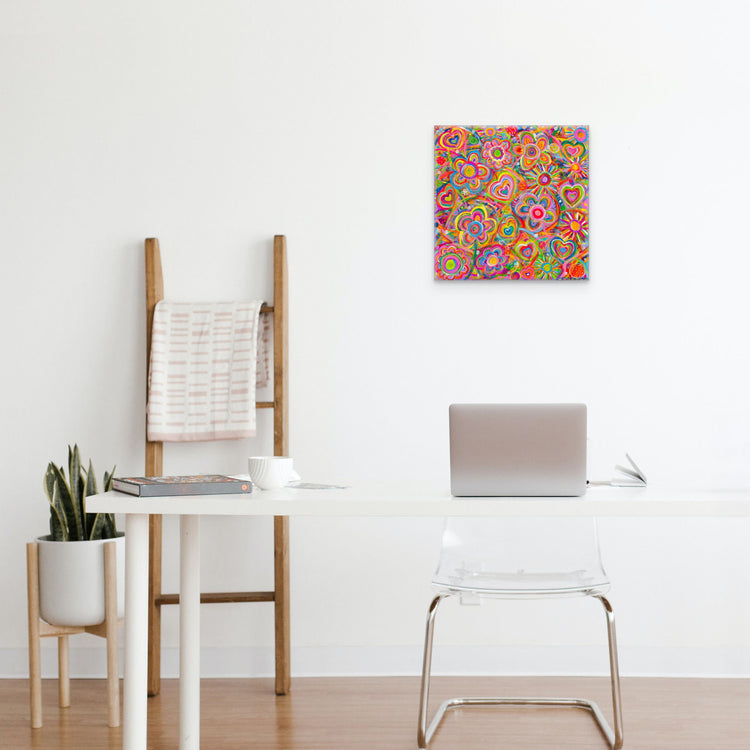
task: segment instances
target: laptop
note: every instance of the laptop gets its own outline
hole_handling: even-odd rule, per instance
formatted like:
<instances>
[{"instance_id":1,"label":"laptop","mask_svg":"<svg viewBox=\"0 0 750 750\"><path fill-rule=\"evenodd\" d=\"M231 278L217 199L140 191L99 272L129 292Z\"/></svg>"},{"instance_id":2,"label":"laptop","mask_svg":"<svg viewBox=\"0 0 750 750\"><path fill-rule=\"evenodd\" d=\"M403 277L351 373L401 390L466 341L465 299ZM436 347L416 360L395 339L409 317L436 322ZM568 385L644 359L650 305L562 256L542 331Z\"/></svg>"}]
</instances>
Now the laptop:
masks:
<instances>
[{"instance_id":1,"label":"laptop","mask_svg":"<svg viewBox=\"0 0 750 750\"><path fill-rule=\"evenodd\" d=\"M552 404L451 404L449 410L451 491L453 496L515 497L544 496L580 496L586 493L587 414L585 403Z\"/></svg>"}]
</instances>

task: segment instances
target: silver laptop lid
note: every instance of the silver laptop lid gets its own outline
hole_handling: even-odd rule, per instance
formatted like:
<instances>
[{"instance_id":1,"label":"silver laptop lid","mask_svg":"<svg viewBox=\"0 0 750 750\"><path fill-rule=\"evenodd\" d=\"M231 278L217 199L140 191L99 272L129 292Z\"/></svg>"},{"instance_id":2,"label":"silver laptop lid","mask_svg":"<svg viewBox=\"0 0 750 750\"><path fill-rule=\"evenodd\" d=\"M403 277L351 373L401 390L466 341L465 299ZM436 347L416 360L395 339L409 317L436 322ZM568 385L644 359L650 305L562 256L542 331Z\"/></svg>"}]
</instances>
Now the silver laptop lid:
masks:
<instances>
[{"instance_id":1,"label":"silver laptop lid","mask_svg":"<svg viewBox=\"0 0 750 750\"><path fill-rule=\"evenodd\" d=\"M587 416L585 404L452 404L449 409L451 492L455 496L578 496L586 493L586 446Z\"/></svg>"}]
</instances>

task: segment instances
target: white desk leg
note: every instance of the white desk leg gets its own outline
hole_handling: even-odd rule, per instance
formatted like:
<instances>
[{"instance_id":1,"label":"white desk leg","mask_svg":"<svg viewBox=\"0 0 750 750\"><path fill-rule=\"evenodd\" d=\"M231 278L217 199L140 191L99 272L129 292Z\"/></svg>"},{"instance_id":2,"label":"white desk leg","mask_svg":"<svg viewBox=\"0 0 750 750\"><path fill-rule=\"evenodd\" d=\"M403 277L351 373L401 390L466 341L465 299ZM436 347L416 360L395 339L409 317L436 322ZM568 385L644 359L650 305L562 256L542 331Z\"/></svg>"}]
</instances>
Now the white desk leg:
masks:
<instances>
[{"instance_id":1,"label":"white desk leg","mask_svg":"<svg viewBox=\"0 0 750 750\"><path fill-rule=\"evenodd\" d=\"M184 515L180 517L181 540L180 545L180 604L179 608L180 626L180 750L198 750L200 746L200 516Z\"/></svg>"},{"instance_id":2,"label":"white desk leg","mask_svg":"<svg viewBox=\"0 0 750 750\"><path fill-rule=\"evenodd\" d=\"M123 750L147 750L147 698L148 600L149 518L147 514L128 514L126 518L125 601L125 646L124 679Z\"/></svg>"}]
</instances>

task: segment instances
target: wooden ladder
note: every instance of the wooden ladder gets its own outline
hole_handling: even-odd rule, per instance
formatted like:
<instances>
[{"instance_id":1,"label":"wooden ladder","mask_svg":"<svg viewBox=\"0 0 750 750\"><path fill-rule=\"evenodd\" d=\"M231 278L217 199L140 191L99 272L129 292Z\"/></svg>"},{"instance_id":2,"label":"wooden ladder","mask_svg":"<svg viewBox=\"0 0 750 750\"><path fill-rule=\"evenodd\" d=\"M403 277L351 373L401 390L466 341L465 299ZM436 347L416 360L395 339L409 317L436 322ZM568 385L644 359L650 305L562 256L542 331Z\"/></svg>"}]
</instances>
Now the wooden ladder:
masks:
<instances>
[{"instance_id":1,"label":"wooden ladder","mask_svg":"<svg viewBox=\"0 0 750 750\"><path fill-rule=\"evenodd\" d=\"M264 304L261 308L261 315L273 315L273 401L255 403L257 407L274 409L274 455L289 455L288 372L288 289L286 239L284 235L275 235L273 245L273 306ZM275 690L278 695L287 694L291 686L290 663L289 570L289 518L277 515L274 519L274 591L201 593L200 603L273 602L275 617ZM160 693L161 621L161 606L179 603L179 594L164 594L161 589L162 555L162 515L151 515L149 522L148 693L149 697ZM156 304L164 298L162 266L158 239L150 238L145 241L147 325L147 367L150 360L153 317ZM163 474L163 442L150 442L146 436L145 470L146 476L159 476Z\"/></svg>"}]
</instances>

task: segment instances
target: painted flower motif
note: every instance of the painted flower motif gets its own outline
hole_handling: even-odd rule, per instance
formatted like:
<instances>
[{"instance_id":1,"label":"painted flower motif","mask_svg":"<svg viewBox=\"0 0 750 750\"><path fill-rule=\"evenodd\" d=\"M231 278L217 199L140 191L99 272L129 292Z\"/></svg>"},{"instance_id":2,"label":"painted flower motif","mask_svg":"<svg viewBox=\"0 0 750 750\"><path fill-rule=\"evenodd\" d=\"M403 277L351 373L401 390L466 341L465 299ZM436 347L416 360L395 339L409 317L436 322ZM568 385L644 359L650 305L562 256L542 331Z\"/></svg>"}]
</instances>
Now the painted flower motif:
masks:
<instances>
[{"instance_id":1,"label":"painted flower motif","mask_svg":"<svg viewBox=\"0 0 750 750\"><path fill-rule=\"evenodd\" d=\"M533 132L525 131L520 134L518 139L518 143L514 148L515 153L519 157L521 169L525 171L530 170L540 162L544 164L550 161L549 154L547 153L549 146L549 138L543 134L535 136Z\"/></svg>"},{"instance_id":2,"label":"painted flower motif","mask_svg":"<svg viewBox=\"0 0 750 750\"><path fill-rule=\"evenodd\" d=\"M585 143L588 139L588 129L585 127L578 127L573 130L572 136L577 142L581 143Z\"/></svg>"},{"instance_id":3,"label":"painted flower motif","mask_svg":"<svg viewBox=\"0 0 750 750\"><path fill-rule=\"evenodd\" d=\"M581 259L577 259L569 265L567 272L567 277L575 279L588 279L588 263Z\"/></svg>"},{"instance_id":4,"label":"painted flower motif","mask_svg":"<svg viewBox=\"0 0 750 750\"><path fill-rule=\"evenodd\" d=\"M536 277L542 279L552 279L561 277L563 267L562 263L553 256L549 254L541 254L536 258L535 267Z\"/></svg>"},{"instance_id":5,"label":"painted flower motif","mask_svg":"<svg viewBox=\"0 0 750 750\"><path fill-rule=\"evenodd\" d=\"M466 158L460 156L455 159L454 164L454 170L451 175L451 181L455 188L460 191L465 189L473 193L477 193L481 190L484 183L488 180L492 173L490 169L481 159L477 152L470 152Z\"/></svg>"},{"instance_id":6,"label":"painted flower motif","mask_svg":"<svg viewBox=\"0 0 750 750\"><path fill-rule=\"evenodd\" d=\"M501 169L505 166L509 166L513 164L515 158L512 152L512 147L509 141L494 139L484 143L482 149L482 155L488 164L496 169Z\"/></svg>"},{"instance_id":7,"label":"painted flower motif","mask_svg":"<svg viewBox=\"0 0 750 750\"><path fill-rule=\"evenodd\" d=\"M505 275L510 259L507 248L501 244L487 247L477 254L475 263L476 267L481 273L483 278L491 278Z\"/></svg>"},{"instance_id":8,"label":"painted flower motif","mask_svg":"<svg viewBox=\"0 0 750 750\"><path fill-rule=\"evenodd\" d=\"M452 243L449 243L438 246L435 255L435 277L441 279L449 280L465 278L469 275L473 258L473 254L464 248Z\"/></svg>"},{"instance_id":9,"label":"painted flower motif","mask_svg":"<svg viewBox=\"0 0 750 750\"><path fill-rule=\"evenodd\" d=\"M464 247L473 248L486 246L491 241L497 230L497 220L491 213L488 207L478 203L461 212L456 217L456 226L460 233L459 238L460 244Z\"/></svg>"},{"instance_id":10,"label":"painted flower motif","mask_svg":"<svg viewBox=\"0 0 750 750\"><path fill-rule=\"evenodd\" d=\"M560 219L559 226L560 236L565 240L573 240L581 244L586 244L588 233L588 217L584 212L578 211L569 211Z\"/></svg>"},{"instance_id":11,"label":"painted flower motif","mask_svg":"<svg viewBox=\"0 0 750 750\"><path fill-rule=\"evenodd\" d=\"M560 183L562 175L558 167L552 163L548 165L540 165L525 174L525 182L528 190L540 196L543 191L556 191Z\"/></svg>"},{"instance_id":12,"label":"painted flower motif","mask_svg":"<svg viewBox=\"0 0 750 750\"><path fill-rule=\"evenodd\" d=\"M491 140L497 137L501 133L501 129L493 127L489 127L485 128L477 128L476 131L480 138L484 141Z\"/></svg>"},{"instance_id":13,"label":"painted flower motif","mask_svg":"<svg viewBox=\"0 0 750 750\"><path fill-rule=\"evenodd\" d=\"M582 158L568 160L564 170L567 178L575 182L580 182L589 178L588 162L586 158Z\"/></svg>"},{"instance_id":14,"label":"painted flower motif","mask_svg":"<svg viewBox=\"0 0 750 750\"><path fill-rule=\"evenodd\" d=\"M513 205L513 210L515 214L531 232L540 232L556 225L559 217L559 208L554 196L550 191L540 191L540 196L529 191L522 194Z\"/></svg>"}]
</instances>

